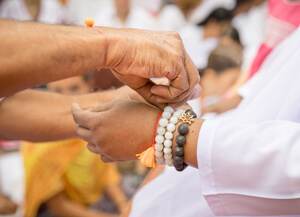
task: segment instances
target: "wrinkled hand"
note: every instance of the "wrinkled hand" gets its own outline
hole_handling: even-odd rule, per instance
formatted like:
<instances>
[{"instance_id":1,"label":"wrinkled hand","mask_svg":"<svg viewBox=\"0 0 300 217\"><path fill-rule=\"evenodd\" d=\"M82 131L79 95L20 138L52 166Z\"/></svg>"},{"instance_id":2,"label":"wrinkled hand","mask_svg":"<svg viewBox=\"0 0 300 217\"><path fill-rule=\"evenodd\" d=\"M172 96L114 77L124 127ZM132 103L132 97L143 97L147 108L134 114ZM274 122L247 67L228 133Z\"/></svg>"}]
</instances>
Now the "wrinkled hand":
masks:
<instances>
[{"instance_id":1,"label":"wrinkled hand","mask_svg":"<svg viewBox=\"0 0 300 217\"><path fill-rule=\"evenodd\" d=\"M191 59L185 50L179 34L174 32L158 32L142 30L128 29L120 29L115 34L116 41L109 42L106 66L111 68L116 77L131 88L135 90L149 102L162 108L167 104L173 107L176 107L183 104L194 96L195 97L200 96L200 89L199 82L200 78L197 70ZM155 85L149 78L160 78L165 77L170 80L169 85Z\"/></svg>"},{"instance_id":2,"label":"wrinkled hand","mask_svg":"<svg viewBox=\"0 0 300 217\"><path fill-rule=\"evenodd\" d=\"M158 113L159 114L160 110L152 106L139 102L128 100L116 100L88 110L81 110L78 104L72 104L72 111L74 119L77 124L77 135L82 139L88 142L88 148L92 153L100 154L102 159L104 162L137 160L136 154L140 153L151 146L153 130Z\"/></svg>"}]
</instances>

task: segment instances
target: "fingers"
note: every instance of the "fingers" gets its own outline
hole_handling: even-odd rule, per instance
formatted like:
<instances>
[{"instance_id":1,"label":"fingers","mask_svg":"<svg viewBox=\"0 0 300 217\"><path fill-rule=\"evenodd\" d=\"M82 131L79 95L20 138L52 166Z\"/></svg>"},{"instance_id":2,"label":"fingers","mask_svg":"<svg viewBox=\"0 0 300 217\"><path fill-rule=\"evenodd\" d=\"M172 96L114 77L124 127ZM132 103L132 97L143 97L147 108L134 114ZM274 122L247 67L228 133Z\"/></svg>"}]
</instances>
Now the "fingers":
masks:
<instances>
[{"instance_id":1,"label":"fingers","mask_svg":"<svg viewBox=\"0 0 300 217\"><path fill-rule=\"evenodd\" d=\"M157 99L156 97L158 103L168 103L168 105L180 105L184 104L187 100L195 97L199 95L200 95L201 91L199 84L200 80L200 75L199 77L198 71L195 66L188 54L185 51L185 67L186 71L181 71L183 72L179 73L177 78L171 81L169 86L159 85L157 85L153 86L151 90L153 94L157 95ZM187 87L187 89L185 85L186 85L184 81L188 82ZM179 90L179 89L181 85L182 91ZM195 92L194 88L197 88ZM177 94L180 93L179 95Z\"/></svg>"},{"instance_id":2,"label":"fingers","mask_svg":"<svg viewBox=\"0 0 300 217\"><path fill-rule=\"evenodd\" d=\"M178 96L182 93L189 89L189 85L188 81L187 72L183 68L178 74L176 78L171 78L171 79L166 76L170 81L170 83L168 86L164 85L156 85L151 88L151 92L156 95L169 100L173 99Z\"/></svg>"},{"instance_id":3,"label":"fingers","mask_svg":"<svg viewBox=\"0 0 300 217\"><path fill-rule=\"evenodd\" d=\"M85 110L82 110L79 105L80 104L74 103L73 102L71 109L73 116L75 122L81 126L79 127L81 127L85 128L90 129L92 125L92 119L95 117L93 113Z\"/></svg>"},{"instance_id":4,"label":"fingers","mask_svg":"<svg viewBox=\"0 0 300 217\"><path fill-rule=\"evenodd\" d=\"M96 145L92 143L88 143L87 146L88 150L93 153L96 154L100 154L98 151L98 150Z\"/></svg>"},{"instance_id":5,"label":"fingers","mask_svg":"<svg viewBox=\"0 0 300 217\"><path fill-rule=\"evenodd\" d=\"M112 107L115 102L116 101L110 101L110 102L103 104L100 105L89 109L86 111L93 112L103 112L108 110Z\"/></svg>"},{"instance_id":6,"label":"fingers","mask_svg":"<svg viewBox=\"0 0 300 217\"><path fill-rule=\"evenodd\" d=\"M77 136L83 140L87 141L88 143L93 142L92 139L92 134L90 130L91 129L88 129L81 127L77 124L77 128L76 130Z\"/></svg>"},{"instance_id":7,"label":"fingers","mask_svg":"<svg viewBox=\"0 0 300 217\"><path fill-rule=\"evenodd\" d=\"M151 89L154 85L154 84L150 79L145 85L135 90L138 93L147 101L152 104L157 106L158 107L162 109L166 106L166 103L159 103L157 100L157 96L151 93Z\"/></svg>"}]
</instances>

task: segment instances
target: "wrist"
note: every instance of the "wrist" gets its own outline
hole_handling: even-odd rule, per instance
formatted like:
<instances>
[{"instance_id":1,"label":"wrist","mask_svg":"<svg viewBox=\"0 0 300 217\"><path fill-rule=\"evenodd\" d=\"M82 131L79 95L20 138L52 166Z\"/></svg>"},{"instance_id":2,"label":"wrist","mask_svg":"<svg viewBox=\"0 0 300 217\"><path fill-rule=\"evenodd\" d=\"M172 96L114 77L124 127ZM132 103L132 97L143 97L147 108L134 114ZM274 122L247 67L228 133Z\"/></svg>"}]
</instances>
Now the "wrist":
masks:
<instances>
[{"instance_id":1,"label":"wrist","mask_svg":"<svg viewBox=\"0 0 300 217\"><path fill-rule=\"evenodd\" d=\"M97 28L103 32L103 36L104 36L102 40L106 40L107 51L105 53L105 59L104 57L105 62L101 62L104 64L98 67L109 68L115 68L118 64L124 57L126 54L126 50L125 48L128 43L128 40L123 36L126 36L126 32L120 29L105 27L95 27Z\"/></svg>"},{"instance_id":2,"label":"wrist","mask_svg":"<svg viewBox=\"0 0 300 217\"><path fill-rule=\"evenodd\" d=\"M189 132L186 136L185 134L186 142L184 146L184 155L183 153L184 158L183 159L184 163L185 163L193 167L198 167L197 160L197 146L199 133L202 125L204 121L204 119L194 119L195 121L190 125L189 126ZM178 130L178 126L182 123L178 122L176 126L176 130L174 132L172 142L172 149L173 151L176 144L175 140L178 135L179 135ZM173 156L175 156L174 150L173 152Z\"/></svg>"}]
</instances>

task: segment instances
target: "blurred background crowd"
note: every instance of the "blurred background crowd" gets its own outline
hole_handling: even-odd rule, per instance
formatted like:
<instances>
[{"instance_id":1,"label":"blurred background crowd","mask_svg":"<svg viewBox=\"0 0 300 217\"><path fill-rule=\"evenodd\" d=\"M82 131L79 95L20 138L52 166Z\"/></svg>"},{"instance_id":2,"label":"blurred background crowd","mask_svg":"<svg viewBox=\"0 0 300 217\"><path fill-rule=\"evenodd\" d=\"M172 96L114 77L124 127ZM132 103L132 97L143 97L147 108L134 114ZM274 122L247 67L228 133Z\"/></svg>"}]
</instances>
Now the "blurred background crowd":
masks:
<instances>
[{"instance_id":1,"label":"blurred background crowd","mask_svg":"<svg viewBox=\"0 0 300 217\"><path fill-rule=\"evenodd\" d=\"M0 18L68 25L84 25L83 19L87 17L94 18L96 26L105 26L121 28L136 28L161 31L177 31L181 37L186 50L194 62L201 76L202 95L199 99L191 100L189 103L199 115L206 113L218 112L210 109L220 101L234 95L237 89L250 75L251 65L261 45L264 41L268 12L267 7L268 1L259 0L146 0L0 0ZM79 139L68 140L38 144L22 141L0 141L0 216L66 216L59 207L81 206L87 216L113 216L121 213L132 196L142 182L149 170L137 162L109 164L105 164L96 156L87 150L85 142ZM64 94L82 94L94 91L103 91L120 87L124 85L114 77L109 69L102 69L85 75L47 84L38 88Z\"/></svg>"}]
</instances>

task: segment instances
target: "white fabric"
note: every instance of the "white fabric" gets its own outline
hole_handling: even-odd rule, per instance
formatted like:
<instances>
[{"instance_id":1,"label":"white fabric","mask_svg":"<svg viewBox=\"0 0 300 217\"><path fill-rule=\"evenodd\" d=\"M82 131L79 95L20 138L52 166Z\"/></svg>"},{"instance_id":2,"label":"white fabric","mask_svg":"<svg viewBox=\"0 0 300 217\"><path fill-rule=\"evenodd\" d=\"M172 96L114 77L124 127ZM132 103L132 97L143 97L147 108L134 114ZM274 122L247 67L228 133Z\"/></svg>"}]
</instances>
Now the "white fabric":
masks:
<instances>
[{"instance_id":1,"label":"white fabric","mask_svg":"<svg viewBox=\"0 0 300 217\"><path fill-rule=\"evenodd\" d=\"M246 13L240 14L234 17L232 21L232 25L237 29L240 35L241 42L244 46L243 57L243 64L242 68L245 70L249 69L254 58L260 46L264 39L266 25L267 9L267 2L253 8Z\"/></svg>"},{"instance_id":2,"label":"white fabric","mask_svg":"<svg viewBox=\"0 0 300 217\"><path fill-rule=\"evenodd\" d=\"M124 24L121 23L116 14L115 10L114 5L110 5L105 8L106 9L101 9L101 10L95 18L95 25L100 26L106 26L120 28L134 28L143 29L154 30L155 28L155 24L154 20L150 14L146 11L141 8L133 7L130 10L130 12Z\"/></svg>"},{"instance_id":3,"label":"white fabric","mask_svg":"<svg viewBox=\"0 0 300 217\"><path fill-rule=\"evenodd\" d=\"M159 30L166 31L174 31L179 32L182 28L188 24L181 10L174 4L168 4L164 6L159 13L158 18L158 26Z\"/></svg>"},{"instance_id":4,"label":"white fabric","mask_svg":"<svg viewBox=\"0 0 300 217\"><path fill-rule=\"evenodd\" d=\"M198 163L202 184L202 192L216 215L248 215L252 216L259 215L300 215L300 100L300 76L299 72L300 64L299 60L300 52L300 28L299 28L272 52L258 73L259 79L256 79L255 87L242 102L234 114L232 119L216 120L208 120L203 124L198 140ZM248 87L254 87L253 83Z\"/></svg>"},{"instance_id":5,"label":"white fabric","mask_svg":"<svg viewBox=\"0 0 300 217\"><path fill-rule=\"evenodd\" d=\"M182 39L185 48L187 52L193 61L195 65L198 69L205 68L207 65L208 58L213 49L217 47L219 41L218 38L211 37L209 38L203 39L203 33L204 35L203 29L202 27L198 27L192 24L188 24L190 25L187 25L179 31L179 33Z\"/></svg>"},{"instance_id":6,"label":"white fabric","mask_svg":"<svg viewBox=\"0 0 300 217\"><path fill-rule=\"evenodd\" d=\"M23 159L22 155L18 152L15 152L6 154L0 156L0 188L3 194L19 205L18 209L16 213L12 215L4 215L2 216L9 217L18 217L23 216L22 214L24 210L22 208L23 199L24 195L24 187L25 189L24 182L25 184L24 172ZM1 213L0 217L2 217Z\"/></svg>"},{"instance_id":7,"label":"white fabric","mask_svg":"<svg viewBox=\"0 0 300 217\"><path fill-rule=\"evenodd\" d=\"M134 7L138 7L142 8L148 12L156 14L159 10L162 4L162 0L150 0L152 1L146 0L131 0L131 5Z\"/></svg>"},{"instance_id":8,"label":"white fabric","mask_svg":"<svg viewBox=\"0 0 300 217\"><path fill-rule=\"evenodd\" d=\"M206 120L202 126L199 136L197 153L199 170L188 168L184 173L178 173L170 168L160 176L140 190L134 197L130 217L144 216L185 217L193 216L210 217L217 215L253 216L266 215L300 216L300 206L299 199L292 199L299 197L300 187L300 146L300 76L299 72L300 64L299 60L300 52L300 28L274 49L257 75L260 74L260 79L256 79L255 89L246 97L235 111L222 115L220 120ZM206 202L202 199L204 194ZM206 206L208 202L210 209Z\"/></svg>"},{"instance_id":9,"label":"white fabric","mask_svg":"<svg viewBox=\"0 0 300 217\"><path fill-rule=\"evenodd\" d=\"M103 9L105 9L108 5L112 5L114 1L110 0L68 0L66 6L71 18L71 23L75 23L77 25L85 25L84 20L84 19L88 17L94 18L98 15L96 14L102 13Z\"/></svg>"},{"instance_id":10,"label":"white fabric","mask_svg":"<svg viewBox=\"0 0 300 217\"><path fill-rule=\"evenodd\" d=\"M39 22L56 24L67 23L68 21L68 17L67 12L62 3L57 0L41 0L40 11L37 20ZM6 0L1 3L0 12L0 17L3 18L19 20L28 21L34 20L33 19L29 13L25 4L24 0Z\"/></svg>"}]
</instances>

